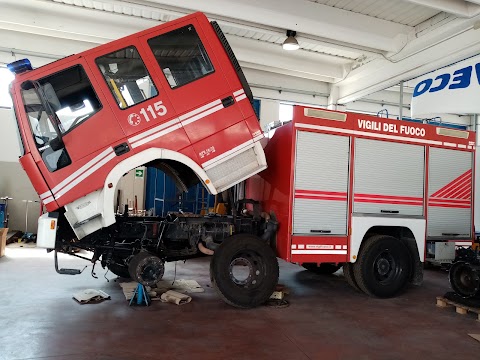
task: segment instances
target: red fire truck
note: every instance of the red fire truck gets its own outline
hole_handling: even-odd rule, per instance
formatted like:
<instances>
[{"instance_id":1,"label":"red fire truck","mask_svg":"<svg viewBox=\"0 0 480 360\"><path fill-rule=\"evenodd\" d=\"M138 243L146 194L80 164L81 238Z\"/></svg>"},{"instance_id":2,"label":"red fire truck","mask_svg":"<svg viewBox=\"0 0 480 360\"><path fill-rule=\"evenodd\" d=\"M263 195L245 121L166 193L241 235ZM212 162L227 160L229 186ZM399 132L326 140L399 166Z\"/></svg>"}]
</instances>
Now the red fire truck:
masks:
<instances>
[{"instance_id":1,"label":"red fire truck","mask_svg":"<svg viewBox=\"0 0 480 360\"><path fill-rule=\"evenodd\" d=\"M333 273L342 265L345 277L352 286L368 294L380 297L390 297L401 291L409 281L419 285L423 277L423 262L442 249L471 245L474 237L473 218L473 187L475 144L475 132L447 128L412 122L391 120L353 113L346 113L296 106L292 122L276 129L264 150L269 168L248 181L247 195L260 200L265 211L274 213L279 224L275 247L280 258L303 265L307 268L322 273Z\"/></svg>"},{"instance_id":2,"label":"red fire truck","mask_svg":"<svg viewBox=\"0 0 480 360\"><path fill-rule=\"evenodd\" d=\"M58 269L57 251L77 256L76 248L94 252L90 262L97 262L119 276L130 277L146 285L155 284L163 276L164 262L193 257L202 254L213 255L210 268L212 282L227 303L240 307L253 307L268 299L279 280L275 248L279 257L319 272L333 272L343 265L345 275L351 284L369 294L381 297L395 296L410 281L421 282L426 238L430 241L471 240L474 135L470 132L296 106L293 122L275 130L264 151L261 142L266 142L251 104L252 94L238 63L217 23L209 22L203 14L196 13L33 70L27 60L8 65L16 74L11 90L23 151L20 161L48 211L39 218L37 246L55 250L56 271L63 274L79 274L79 269ZM206 216L172 213L164 217L118 215L114 208L114 196L118 182L123 175L139 166L157 167L175 179L180 190L200 182L214 195L222 192L228 203L228 215L210 214ZM242 182L245 186L246 199L237 198L229 188Z\"/></svg>"}]
</instances>

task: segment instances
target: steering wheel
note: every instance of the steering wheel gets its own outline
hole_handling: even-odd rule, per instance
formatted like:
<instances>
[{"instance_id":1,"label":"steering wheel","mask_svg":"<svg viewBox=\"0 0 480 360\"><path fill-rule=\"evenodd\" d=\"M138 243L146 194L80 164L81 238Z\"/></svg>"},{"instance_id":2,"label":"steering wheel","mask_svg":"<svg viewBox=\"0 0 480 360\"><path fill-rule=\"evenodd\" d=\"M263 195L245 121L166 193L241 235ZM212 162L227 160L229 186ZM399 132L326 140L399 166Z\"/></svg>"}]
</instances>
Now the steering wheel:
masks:
<instances>
[{"instance_id":1,"label":"steering wheel","mask_svg":"<svg viewBox=\"0 0 480 360\"><path fill-rule=\"evenodd\" d=\"M39 135L35 134L34 133L34 137L38 140L36 140L37 144L43 146L49 142L49 137ZM41 142L40 144L39 141L37 141L40 140Z\"/></svg>"}]
</instances>

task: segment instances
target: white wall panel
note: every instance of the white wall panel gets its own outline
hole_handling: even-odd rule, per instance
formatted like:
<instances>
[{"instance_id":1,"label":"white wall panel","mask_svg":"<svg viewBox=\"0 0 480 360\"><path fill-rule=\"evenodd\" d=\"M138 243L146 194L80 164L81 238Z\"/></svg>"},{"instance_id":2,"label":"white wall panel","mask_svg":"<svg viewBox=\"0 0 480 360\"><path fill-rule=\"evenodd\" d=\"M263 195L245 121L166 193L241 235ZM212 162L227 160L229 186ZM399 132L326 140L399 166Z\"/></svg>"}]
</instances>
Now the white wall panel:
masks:
<instances>
[{"instance_id":1,"label":"white wall panel","mask_svg":"<svg viewBox=\"0 0 480 360\"><path fill-rule=\"evenodd\" d=\"M11 109L4 108L0 108L0 162L18 162L18 158L21 154L19 142L17 126Z\"/></svg>"}]
</instances>

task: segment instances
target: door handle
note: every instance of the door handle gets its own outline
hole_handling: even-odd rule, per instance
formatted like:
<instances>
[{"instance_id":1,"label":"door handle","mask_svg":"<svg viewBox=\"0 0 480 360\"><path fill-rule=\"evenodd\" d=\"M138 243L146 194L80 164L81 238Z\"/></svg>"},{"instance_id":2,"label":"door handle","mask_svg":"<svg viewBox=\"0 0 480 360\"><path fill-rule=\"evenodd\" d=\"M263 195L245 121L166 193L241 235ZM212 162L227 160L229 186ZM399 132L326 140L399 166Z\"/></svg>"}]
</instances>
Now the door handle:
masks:
<instances>
[{"instance_id":1,"label":"door handle","mask_svg":"<svg viewBox=\"0 0 480 360\"><path fill-rule=\"evenodd\" d=\"M331 230L314 229L311 229L310 232L313 233L321 233L326 234L331 233Z\"/></svg>"},{"instance_id":2,"label":"door handle","mask_svg":"<svg viewBox=\"0 0 480 360\"><path fill-rule=\"evenodd\" d=\"M382 210L379 212L383 213L396 214L400 213L399 212L398 210Z\"/></svg>"},{"instance_id":3,"label":"door handle","mask_svg":"<svg viewBox=\"0 0 480 360\"><path fill-rule=\"evenodd\" d=\"M222 104L224 107L225 108L230 106L234 104L234 100L232 96L228 96L230 97L227 97L221 100Z\"/></svg>"},{"instance_id":4,"label":"door handle","mask_svg":"<svg viewBox=\"0 0 480 360\"><path fill-rule=\"evenodd\" d=\"M114 147L114 151L117 156L120 156L130 151L130 149L127 143L123 143Z\"/></svg>"}]
</instances>

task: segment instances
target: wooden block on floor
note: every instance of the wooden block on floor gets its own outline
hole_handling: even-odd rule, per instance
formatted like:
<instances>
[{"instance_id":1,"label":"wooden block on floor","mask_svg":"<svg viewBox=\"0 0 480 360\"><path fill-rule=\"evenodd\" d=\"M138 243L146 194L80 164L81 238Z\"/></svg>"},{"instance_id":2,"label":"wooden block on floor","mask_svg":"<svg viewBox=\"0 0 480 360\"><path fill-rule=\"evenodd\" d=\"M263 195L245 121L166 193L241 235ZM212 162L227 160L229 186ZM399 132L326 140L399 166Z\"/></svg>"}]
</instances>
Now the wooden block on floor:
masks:
<instances>
[{"instance_id":1,"label":"wooden block on floor","mask_svg":"<svg viewBox=\"0 0 480 360\"><path fill-rule=\"evenodd\" d=\"M480 342L480 334L468 334L469 336Z\"/></svg>"},{"instance_id":2,"label":"wooden block on floor","mask_svg":"<svg viewBox=\"0 0 480 360\"><path fill-rule=\"evenodd\" d=\"M452 305L450 305L440 297L437 297L437 304L436 302L437 307L446 308L446 307L450 307Z\"/></svg>"},{"instance_id":3,"label":"wooden block on floor","mask_svg":"<svg viewBox=\"0 0 480 360\"><path fill-rule=\"evenodd\" d=\"M472 307L461 304L440 296L439 295L436 299L437 301L436 306L442 308L455 307L455 309L458 314L465 315L469 312L476 314L478 317L477 321L480 321L480 308Z\"/></svg>"},{"instance_id":4,"label":"wooden block on floor","mask_svg":"<svg viewBox=\"0 0 480 360\"><path fill-rule=\"evenodd\" d=\"M460 314L465 315L467 314L467 309L460 307L456 307L456 312Z\"/></svg>"}]
</instances>

